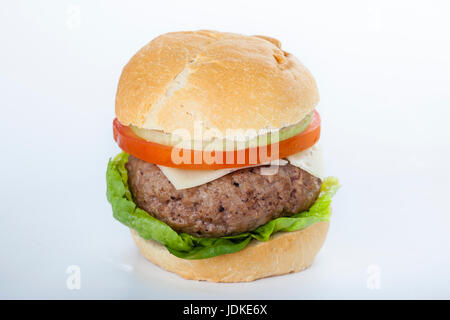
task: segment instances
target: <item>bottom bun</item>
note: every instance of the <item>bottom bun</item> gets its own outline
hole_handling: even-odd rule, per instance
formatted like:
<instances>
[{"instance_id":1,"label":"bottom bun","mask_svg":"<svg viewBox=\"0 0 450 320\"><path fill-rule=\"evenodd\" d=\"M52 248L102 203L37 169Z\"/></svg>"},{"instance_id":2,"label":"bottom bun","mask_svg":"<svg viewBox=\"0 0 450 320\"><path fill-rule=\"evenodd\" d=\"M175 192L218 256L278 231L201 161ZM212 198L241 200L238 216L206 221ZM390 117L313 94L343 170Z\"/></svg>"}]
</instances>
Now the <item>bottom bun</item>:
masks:
<instances>
[{"instance_id":1,"label":"bottom bun","mask_svg":"<svg viewBox=\"0 0 450 320\"><path fill-rule=\"evenodd\" d=\"M139 250L143 256L157 265L167 270L175 273L187 279L196 280L204 280L214 282L247 282L266 277L302 271L310 266L325 240L329 226L329 222L319 222L299 231L277 233L266 242L252 240L248 246L239 252L227 254L205 259L195 260L182 259L173 255L161 244L153 240L147 240L140 237L137 232L131 229L132 236Z\"/></svg>"}]
</instances>

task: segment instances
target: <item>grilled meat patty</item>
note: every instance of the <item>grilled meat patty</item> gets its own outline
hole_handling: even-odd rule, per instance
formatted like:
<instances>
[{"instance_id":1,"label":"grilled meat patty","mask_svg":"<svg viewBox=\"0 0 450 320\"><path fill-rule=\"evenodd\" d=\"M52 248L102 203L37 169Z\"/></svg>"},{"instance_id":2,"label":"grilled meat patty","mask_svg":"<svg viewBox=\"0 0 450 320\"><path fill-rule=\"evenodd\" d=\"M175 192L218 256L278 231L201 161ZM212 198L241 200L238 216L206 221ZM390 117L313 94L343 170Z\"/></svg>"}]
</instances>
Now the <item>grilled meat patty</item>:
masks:
<instances>
[{"instance_id":1,"label":"grilled meat patty","mask_svg":"<svg viewBox=\"0 0 450 320\"><path fill-rule=\"evenodd\" d=\"M288 216L309 209L319 195L321 184L320 179L297 167L288 164L280 167L277 173L273 175L260 175L260 167L245 168L231 173L218 179L196 187L177 191L166 177L156 165L143 161L130 155L126 168L128 172L128 180L130 188L137 206L168 225L178 232L182 232L201 237L217 237L237 234L255 229L273 219L283 216Z\"/></svg>"}]
</instances>

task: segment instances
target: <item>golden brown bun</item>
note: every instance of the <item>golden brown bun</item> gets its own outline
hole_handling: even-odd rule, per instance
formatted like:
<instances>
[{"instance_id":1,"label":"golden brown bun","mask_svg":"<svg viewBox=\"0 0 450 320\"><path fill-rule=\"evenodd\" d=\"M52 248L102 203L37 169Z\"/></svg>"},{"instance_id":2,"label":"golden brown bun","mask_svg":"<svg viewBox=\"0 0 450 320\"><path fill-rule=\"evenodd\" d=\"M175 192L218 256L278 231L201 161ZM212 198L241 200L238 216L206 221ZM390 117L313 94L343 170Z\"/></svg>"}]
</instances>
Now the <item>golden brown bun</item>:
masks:
<instances>
[{"instance_id":1,"label":"golden brown bun","mask_svg":"<svg viewBox=\"0 0 450 320\"><path fill-rule=\"evenodd\" d=\"M200 260L191 260L181 259L170 254L164 246L155 241L142 239L135 231L131 230L132 236L142 255L157 265L167 270L175 273L187 279L196 280L204 280L214 282L246 282L266 277L302 271L311 265L316 255L322 246L326 237L329 226L329 222L318 222L307 228L295 232L277 233L268 242L253 241L244 249L238 252Z\"/></svg>"},{"instance_id":2,"label":"golden brown bun","mask_svg":"<svg viewBox=\"0 0 450 320\"><path fill-rule=\"evenodd\" d=\"M276 39L264 36L251 36L202 30L194 32L177 32L164 34L156 38L136 53L124 68L119 83L116 98L116 116L123 125L132 125L142 128L160 130L170 133L179 128L186 129L192 136L194 123L202 120L203 129L215 129L224 134L227 129L276 129L297 123L313 110L319 100L318 90L313 76L294 56L280 49L280 42Z\"/></svg>"}]
</instances>

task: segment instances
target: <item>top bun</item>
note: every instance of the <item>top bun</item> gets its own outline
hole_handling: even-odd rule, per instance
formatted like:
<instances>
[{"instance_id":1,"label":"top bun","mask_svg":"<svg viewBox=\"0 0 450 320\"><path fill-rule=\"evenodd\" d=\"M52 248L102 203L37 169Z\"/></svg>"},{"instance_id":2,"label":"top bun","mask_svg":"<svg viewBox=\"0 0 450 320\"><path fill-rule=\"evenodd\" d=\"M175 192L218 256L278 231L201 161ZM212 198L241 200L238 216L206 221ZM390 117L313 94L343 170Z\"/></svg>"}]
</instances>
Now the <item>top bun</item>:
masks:
<instances>
[{"instance_id":1,"label":"top bun","mask_svg":"<svg viewBox=\"0 0 450 320\"><path fill-rule=\"evenodd\" d=\"M313 76L294 56L282 50L279 40L264 36L249 36L211 31L197 31L193 32L177 32L164 34L154 39L135 54L124 68L120 78L116 98L116 116L123 125L133 125L140 128L159 130L171 134L177 129L184 129L193 134L194 126L217 130L223 135L227 129L252 129L256 130L277 129L297 123L313 110L319 100L318 90Z\"/></svg>"}]
</instances>

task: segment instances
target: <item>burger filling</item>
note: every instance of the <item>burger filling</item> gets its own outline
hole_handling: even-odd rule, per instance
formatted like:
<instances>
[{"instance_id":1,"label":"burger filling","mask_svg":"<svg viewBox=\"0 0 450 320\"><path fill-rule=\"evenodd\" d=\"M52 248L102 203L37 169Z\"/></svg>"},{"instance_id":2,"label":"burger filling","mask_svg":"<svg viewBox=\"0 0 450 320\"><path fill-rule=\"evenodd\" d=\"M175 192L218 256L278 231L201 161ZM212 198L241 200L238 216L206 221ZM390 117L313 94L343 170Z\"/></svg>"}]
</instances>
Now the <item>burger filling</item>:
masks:
<instances>
[{"instance_id":1,"label":"burger filling","mask_svg":"<svg viewBox=\"0 0 450 320\"><path fill-rule=\"evenodd\" d=\"M125 166L128 172L128 184L135 202L137 206L168 225L175 231L201 237L218 237L234 235L253 230L273 219L291 215L308 210L316 200L319 194L321 186L321 180L307 172L290 164L280 166L273 175L261 175L261 167L254 167L238 170L202 185L186 189L177 190L157 166L129 155L129 161Z\"/></svg>"},{"instance_id":2,"label":"burger filling","mask_svg":"<svg viewBox=\"0 0 450 320\"><path fill-rule=\"evenodd\" d=\"M123 152L109 162L107 172L107 197L112 206L114 217L127 226L135 230L142 238L156 241L162 244L175 256L186 259L202 259L236 252L245 248L251 240L268 241L274 233L297 231L321 221L328 221L331 215L331 199L339 186L336 178L327 178L322 180L313 173L315 166L310 166L313 158L310 153L318 154L311 149L292 157L288 157L290 164L280 165L274 173L268 175L262 171L268 166L257 166L221 173L215 179L205 172L208 181L200 184L198 178L188 187L177 188L168 177L173 179L176 175L167 176L162 167L142 160Z\"/></svg>"},{"instance_id":3,"label":"burger filling","mask_svg":"<svg viewBox=\"0 0 450 320\"><path fill-rule=\"evenodd\" d=\"M229 150L244 149L253 146L262 146L271 144L271 140L283 141L296 135L306 130L312 119L313 113L311 112L302 120L298 123L275 130L261 130L261 133L254 130L240 130L232 131L224 135L216 130L208 130L205 132L201 132L201 136L206 140L192 140L188 132L181 130L176 134L171 134L156 130L145 129L130 125L131 130L138 136L147 141L169 146L175 146L189 149L206 150Z\"/></svg>"}]
</instances>

